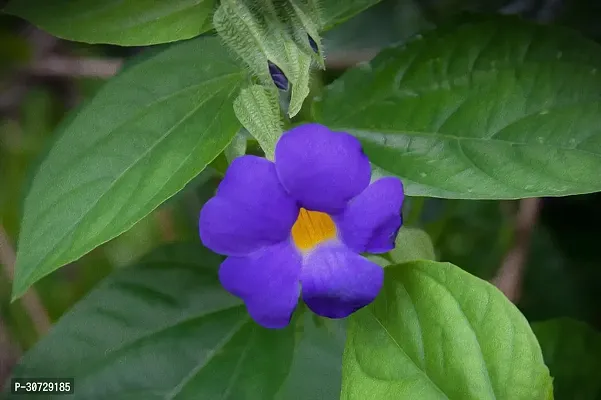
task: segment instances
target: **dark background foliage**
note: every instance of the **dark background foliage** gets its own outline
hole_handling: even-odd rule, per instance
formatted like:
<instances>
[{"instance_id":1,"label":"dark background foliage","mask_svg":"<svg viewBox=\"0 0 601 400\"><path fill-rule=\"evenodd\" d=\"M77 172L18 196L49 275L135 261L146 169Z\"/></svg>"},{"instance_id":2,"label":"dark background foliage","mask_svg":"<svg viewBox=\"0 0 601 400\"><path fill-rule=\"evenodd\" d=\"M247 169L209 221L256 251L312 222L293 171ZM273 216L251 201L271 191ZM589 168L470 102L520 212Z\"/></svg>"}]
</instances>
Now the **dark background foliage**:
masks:
<instances>
[{"instance_id":1,"label":"dark background foliage","mask_svg":"<svg viewBox=\"0 0 601 400\"><path fill-rule=\"evenodd\" d=\"M82 44L58 39L13 16L0 14L0 265L0 387L21 354L31 348L62 315L112 271L128 264L159 244L183 240L197 241L196 218L200 206L211 194L226 163L222 155L183 191L139 222L129 231L36 283L26 296L10 303L11 280L23 198L34 170L50 144L56 127L67 114L93 95L107 79L114 75L125 59L138 53L155 51L148 48ZM601 252L599 236L601 221L601 194L591 194L558 198L540 198L530 215L521 215L524 201L473 201L412 198L406 205L405 218L410 225L422 227L431 235L439 260L449 261L484 279L501 279L511 290L517 305L531 322L558 317L570 317L601 330L601 290ZM531 20L568 26L597 41L601 40L601 2L580 0L423 0L385 0L328 32L324 39L328 70L314 82L316 92L357 63L371 59L379 50L391 44L405 41L414 34L470 17L474 13L518 14ZM509 268L517 269L517 275L502 274L511 250L524 254L524 261L510 262ZM523 227L520 218L527 222Z\"/></svg>"}]
</instances>

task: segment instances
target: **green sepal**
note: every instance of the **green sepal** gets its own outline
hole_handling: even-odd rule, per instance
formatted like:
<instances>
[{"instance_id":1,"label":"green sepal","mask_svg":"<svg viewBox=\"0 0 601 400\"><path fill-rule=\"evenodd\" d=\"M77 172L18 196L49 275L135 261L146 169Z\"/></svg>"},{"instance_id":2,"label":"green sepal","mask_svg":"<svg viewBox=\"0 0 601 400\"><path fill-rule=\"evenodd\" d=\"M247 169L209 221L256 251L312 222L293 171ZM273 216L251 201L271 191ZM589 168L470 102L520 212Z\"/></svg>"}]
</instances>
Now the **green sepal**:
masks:
<instances>
[{"instance_id":1,"label":"green sepal","mask_svg":"<svg viewBox=\"0 0 601 400\"><path fill-rule=\"evenodd\" d=\"M288 59L290 63L289 74L285 69L284 72L292 85L290 103L288 109L288 114L292 119L300 110L306 97L307 97L310 91L309 85L310 81L311 56L301 51L298 51L297 46L288 53L289 57Z\"/></svg>"},{"instance_id":2,"label":"green sepal","mask_svg":"<svg viewBox=\"0 0 601 400\"><path fill-rule=\"evenodd\" d=\"M276 88L269 73L268 62L272 62L282 70L292 88L291 100L288 114L291 118L299 112L305 99L309 93L309 84L311 68L315 65L324 68L323 50L318 32L321 25L317 3L313 1L298 0L223 0L214 17L215 28L224 41L248 66L252 74L266 87ZM309 36L315 41L318 51L313 50L309 40Z\"/></svg>"},{"instance_id":3,"label":"green sepal","mask_svg":"<svg viewBox=\"0 0 601 400\"><path fill-rule=\"evenodd\" d=\"M242 124L257 141L265 153L265 157L273 161L275 146L283 131L283 123L281 117L279 103L279 94L275 88L266 88L260 85L255 84L241 90L238 96L234 102L234 111L237 117Z\"/></svg>"},{"instance_id":4,"label":"green sepal","mask_svg":"<svg viewBox=\"0 0 601 400\"><path fill-rule=\"evenodd\" d=\"M321 20L319 4L315 4L311 7L307 2L300 0L289 0L287 4L290 6L287 9L292 22L293 32L293 36L298 46L311 56L319 68L325 70L325 62L323 49L319 32L323 27ZM308 35L314 40L317 46L317 52L314 51L309 42Z\"/></svg>"},{"instance_id":5,"label":"green sepal","mask_svg":"<svg viewBox=\"0 0 601 400\"><path fill-rule=\"evenodd\" d=\"M262 82L267 83L271 80L268 69L268 50L265 44L267 42L266 31L266 27L261 24L261 20L254 17L254 15L244 2L236 0L223 0L213 16L213 23L216 30L219 35L228 47L236 53L247 65L253 74L257 76Z\"/></svg>"}]
</instances>

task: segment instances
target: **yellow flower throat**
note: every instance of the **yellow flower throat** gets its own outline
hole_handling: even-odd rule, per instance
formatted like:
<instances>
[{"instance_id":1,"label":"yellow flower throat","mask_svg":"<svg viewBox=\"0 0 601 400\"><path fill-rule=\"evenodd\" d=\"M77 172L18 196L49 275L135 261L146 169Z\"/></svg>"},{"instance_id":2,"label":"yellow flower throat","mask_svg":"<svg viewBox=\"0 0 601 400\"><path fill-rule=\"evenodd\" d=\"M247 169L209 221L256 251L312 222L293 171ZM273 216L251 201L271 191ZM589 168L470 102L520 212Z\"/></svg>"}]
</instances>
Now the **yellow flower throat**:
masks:
<instances>
[{"instance_id":1,"label":"yellow flower throat","mask_svg":"<svg viewBox=\"0 0 601 400\"><path fill-rule=\"evenodd\" d=\"M309 211L301 207L296 221L292 228L291 232L292 238L295 244L300 250L305 251L310 250L322 242L335 238L337 233L335 223L328 214L316 211Z\"/></svg>"}]
</instances>

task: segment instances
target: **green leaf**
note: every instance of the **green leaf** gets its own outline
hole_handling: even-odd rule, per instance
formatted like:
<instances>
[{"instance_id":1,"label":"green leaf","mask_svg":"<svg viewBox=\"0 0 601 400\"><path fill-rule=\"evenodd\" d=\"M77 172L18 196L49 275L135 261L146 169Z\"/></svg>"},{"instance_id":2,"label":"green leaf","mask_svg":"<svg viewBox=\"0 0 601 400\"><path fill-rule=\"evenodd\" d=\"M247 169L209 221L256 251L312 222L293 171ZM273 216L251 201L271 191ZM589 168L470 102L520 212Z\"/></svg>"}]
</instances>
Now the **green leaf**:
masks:
<instances>
[{"instance_id":1,"label":"green leaf","mask_svg":"<svg viewBox=\"0 0 601 400\"><path fill-rule=\"evenodd\" d=\"M425 31L433 27L422 12L421 0L394 0L380 2L350 19L328 31L324 35L323 40L329 59L342 56L348 57L350 53L359 54L363 57L369 58L372 52L379 52L384 48L407 40L416 33ZM337 64L331 60L329 69L347 69L349 60L345 59Z\"/></svg>"},{"instance_id":2,"label":"green leaf","mask_svg":"<svg viewBox=\"0 0 601 400\"><path fill-rule=\"evenodd\" d=\"M351 70L327 89L321 100L314 102L317 119L333 129L349 131L362 140L366 152L373 164L385 171L403 178L408 195L452 198L493 199L570 195L601 190L601 129L601 46L570 31L556 27L535 25L511 18L496 19L470 23L448 30L434 31L407 44L383 51L374 61Z\"/></svg>"},{"instance_id":3,"label":"green leaf","mask_svg":"<svg viewBox=\"0 0 601 400\"><path fill-rule=\"evenodd\" d=\"M320 69L325 69L325 63L323 49L320 35L321 27L321 17L319 9L315 8L315 4L301 0L288 0L287 5L284 9L285 13L289 16L285 19L287 23L293 30L293 37L299 47L309 54L313 55L313 59ZM313 41L313 45L308 39L309 36Z\"/></svg>"},{"instance_id":4,"label":"green leaf","mask_svg":"<svg viewBox=\"0 0 601 400\"><path fill-rule=\"evenodd\" d=\"M216 274L221 258L196 244L177 244L163 248L134 266L122 269L109 277L59 321L52 331L27 353L13 372L17 377L73 377L76 385L74 399L228 399L237 400L273 398L288 374L294 349L294 329L274 330L264 329L252 321L240 301L221 288Z\"/></svg>"},{"instance_id":5,"label":"green leaf","mask_svg":"<svg viewBox=\"0 0 601 400\"><path fill-rule=\"evenodd\" d=\"M341 379L341 367L345 336L345 327L344 320L327 320L306 312L303 316L302 334L296 348L289 376L275 398L277 400L336 400L340 399Z\"/></svg>"},{"instance_id":6,"label":"green leaf","mask_svg":"<svg viewBox=\"0 0 601 400\"><path fill-rule=\"evenodd\" d=\"M270 47L266 45L269 35L268 28L265 23L264 18L258 18L251 10L245 2L237 0L223 0L213 15L213 24L217 32L225 44L241 58L247 65L249 70L253 72L267 87L271 79L269 74L268 65L269 58L273 58ZM277 42L281 35L275 35L275 37L270 37L270 43Z\"/></svg>"},{"instance_id":7,"label":"green leaf","mask_svg":"<svg viewBox=\"0 0 601 400\"><path fill-rule=\"evenodd\" d=\"M320 18L325 29L329 29L338 24L343 22L360 13L366 9L380 2L382 0L321 0L320 5ZM315 0L308 0L311 2L315 2Z\"/></svg>"},{"instance_id":8,"label":"green leaf","mask_svg":"<svg viewBox=\"0 0 601 400\"><path fill-rule=\"evenodd\" d=\"M546 400L551 398L552 384L539 346L525 318L511 302L492 285L469 274L452 264L427 261L416 261L386 268L384 288L374 303L356 313L350 320L343 363L342 399L400 399L525 400Z\"/></svg>"},{"instance_id":9,"label":"green leaf","mask_svg":"<svg viewBox=\"0 0 601 400\"><path fill-rule=\"evenodd\" d=\"M34 282L61 266L78 258L92 249L125 231L168 198L179 191L226 147L240 127L234 115L232 104L239 87L245 76L240 66L226 55L216 38L201 38L181 43L130 67L107 84L67 125L39 168L25 201L17 258L13 294L17 298Z\"/></svg>"},{"instance_id":10,"label":"green leaf","mask_svg":"<svg viewBox=\"0 0 601 400\"><path fill-rule=\"evenodd\" d=\"M291 92L291 96L288 111L289 118L296 116L301 109L304 101L310 93L310 77L312 57L303 52L292 49L288 54L287 60L290 67L289 70L290 72L286 75L292 85Z\"/></svg>"},{"instance_id":11,"label":"green leaf","mask_svg":"<svg viewBox=\"0 0 601 400\"><path fill-rule=\"evenodd\" d=\"M532 328L540 343L546 363L549 367L554 380L555 395L557 400L598 400L601 396L601 333L593 329L584 323L566 318L561 318L532 324Z\"/></svg>"},{"instance_id":12,"label":"green leaf","mask_svg":"<svg viewBox=\"0 0 601 400\"><path fill-rule=\"evenodd\" d=\"M64 39L92 43L106 43L127 46L142 46L191 38L211 29L211 16L215 0L171 0L167 1L141 0L11 0L3 11L23 18L54 35Z\"/></svg>"},{"instance_id":13,"label":"green leaf","mask_svg":"<svg viewBox=\"0 0 601 400\"><path fill-rule=\"evenodd\" d=\"M403 226L400 230L395 240L395 248L390 253L390 257L395 264L417 260L435 260L436 257L433 245L428 234L422 230L417 228Z\"/></svg>"},{"instance_id":14,"label":"green leaf","mask_svg":"<svg viewBox=\"0 0 601 400\"><path fill-rule=\"evenodd\" d=\"M253 85L241 90L240 93L234 102L234 110L237 117L242 124L257 141L264 151L267 158L273 160L276 142L278 141L283 132L283 124L280 112L279 95L276 88L267 88L260 85Z\"/></svg>"}]
</instances>

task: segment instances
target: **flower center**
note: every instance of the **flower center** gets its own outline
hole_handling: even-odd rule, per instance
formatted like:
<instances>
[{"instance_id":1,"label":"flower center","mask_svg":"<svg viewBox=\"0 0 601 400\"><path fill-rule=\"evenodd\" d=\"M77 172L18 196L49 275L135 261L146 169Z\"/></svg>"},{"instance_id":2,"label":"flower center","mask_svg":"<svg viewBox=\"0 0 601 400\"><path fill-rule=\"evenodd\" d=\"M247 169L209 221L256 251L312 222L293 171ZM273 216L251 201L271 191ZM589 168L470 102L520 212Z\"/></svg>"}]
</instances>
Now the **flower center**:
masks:
<instances>
[{"instance_id":1,"label":"flower center","mask_svg":"<svg viewBox=\"0 0 601 400\"><path fill-rule=\"evenodd\" d=\"M322 242L332 239L336 237L336 227L334 222L328 214L316 211L309 211L301 207L296 221L292 228L291 232L294 243L300 250L305 251L309 250Z\"/></svg>"}]
</instances>

